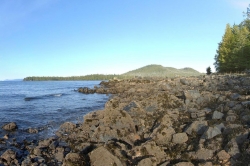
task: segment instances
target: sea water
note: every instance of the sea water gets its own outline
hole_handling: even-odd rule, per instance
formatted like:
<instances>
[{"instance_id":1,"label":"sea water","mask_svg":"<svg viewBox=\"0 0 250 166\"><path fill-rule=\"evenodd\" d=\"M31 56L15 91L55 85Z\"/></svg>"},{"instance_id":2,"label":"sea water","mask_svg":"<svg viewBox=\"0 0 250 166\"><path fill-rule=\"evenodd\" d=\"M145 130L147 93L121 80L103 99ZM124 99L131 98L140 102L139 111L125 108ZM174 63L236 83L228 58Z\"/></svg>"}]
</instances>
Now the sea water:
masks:
<instances>
[{"instance_id":1,"label":"sea water","mask_svg":"<svg viewBox=\"0 0 250 166\"><path fill-rule=\"evenodd\" d=\"M65 122L82 123L83 121L83 116L91 111L103 109L105 104L109 98L109 96L104 94L86 94L78 93L77 90L80 87L87 87L92 88L99 85L100 81L0 81L0 127L9 122L17 122L18 130L9 134L20 140L29 138L36 139L44 139L53 135L57 131L61 124ZM39 133L35 134L29 134L26 130L30 128L38 129ZM4 136L7 133L0 128L0 138Z\"/></svg>"}]
</instances>

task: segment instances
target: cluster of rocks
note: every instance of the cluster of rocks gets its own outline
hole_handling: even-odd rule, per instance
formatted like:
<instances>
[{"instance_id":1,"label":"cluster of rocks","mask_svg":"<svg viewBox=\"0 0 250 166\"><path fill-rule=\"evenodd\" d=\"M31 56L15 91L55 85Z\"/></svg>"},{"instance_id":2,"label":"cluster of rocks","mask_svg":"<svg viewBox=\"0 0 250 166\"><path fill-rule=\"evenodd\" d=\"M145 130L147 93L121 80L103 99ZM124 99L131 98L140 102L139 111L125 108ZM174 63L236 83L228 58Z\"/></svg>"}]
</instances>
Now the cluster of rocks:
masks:
<instances>
[{"instance_id":1,"label":"cluster of rocks","mask_svg":"<svg viewBox=\"0 0 250 166\"><path fill-rule=\"evenodd\" d=\"M250 161L250 131L249 127L250 123L250 78L245 76L223 76L213 75L207 76L182 78L152 79L145 79L141 78L125 80L111 80L107 82L102 82L100 86L93 89L81 88L77 91L88 94L91 93L104 93L113 94L111 98L106 104L104 110L99 110L85 115L83 124L76 124L69 122L62 124L54 137L44 140L19 143L15 148L7 149L0 157L0 165L19 165L23 166L36 165L61 165L65 166L76 165L91 165L96 166L111 165L124 166L128 165L149 166L167 166L171 165L180 166L238 165L248 165ZM0 141L0 148L5 140ZM14 139L11 143L15 144Z\"/></svg>"}]
</instances>

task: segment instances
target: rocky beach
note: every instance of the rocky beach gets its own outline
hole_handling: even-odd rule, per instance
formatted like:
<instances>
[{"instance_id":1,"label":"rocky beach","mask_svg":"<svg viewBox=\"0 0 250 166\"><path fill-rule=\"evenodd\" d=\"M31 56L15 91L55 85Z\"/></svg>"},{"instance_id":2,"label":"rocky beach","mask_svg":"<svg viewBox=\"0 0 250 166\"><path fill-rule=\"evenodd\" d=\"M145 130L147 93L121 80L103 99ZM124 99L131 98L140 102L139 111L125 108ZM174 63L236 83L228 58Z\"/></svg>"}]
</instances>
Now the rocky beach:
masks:
<instances>
[{"instance_id":1,"label":"rocky beach","mask_svg":"<svg viewBox=\"0 0 250 166\"><path fill-rule=\"evenodd\" d=\"M112 96L105 106L104 110L98 110L90 113L84 116L84 122L81 124L76 124L69 122L62 124L60 128L53 137L43 140L37 140L17 142L15 138L9 138L7 133L3 138L0 138L0 148L3 152L0 156L0 166L46 166L50 166L54 165L63 166L131 166L135 165L142 166L168 166L172 165L179 166L242 165L248 165L250 161L250 131L249 127L250 123L250 75L210 75L208 76L166 78L136 78L124 80L115 79L101 82L99 86L92 89L83 87L78 89L79 93L91 94L95 93L104 94L112 94ZM4 125L1 129L8 133L16 130L18 127L14 122ZM35 129L30 129L30 133L37 132Z\"/></svg>"}]
</instances>

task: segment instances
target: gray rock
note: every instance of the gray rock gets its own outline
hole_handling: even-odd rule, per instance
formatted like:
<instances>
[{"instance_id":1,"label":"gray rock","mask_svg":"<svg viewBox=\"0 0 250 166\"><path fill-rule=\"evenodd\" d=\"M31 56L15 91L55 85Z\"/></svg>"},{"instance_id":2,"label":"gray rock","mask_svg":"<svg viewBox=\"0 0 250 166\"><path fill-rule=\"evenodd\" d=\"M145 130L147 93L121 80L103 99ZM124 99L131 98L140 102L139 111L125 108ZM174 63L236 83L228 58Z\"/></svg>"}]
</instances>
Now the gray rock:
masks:
<instances>
[{"instance_id":1,"label":"gray rock","mask_svg":"<svg viewBox=\"0 0 250 166\"><path fill-rule=\"evenodd\" d=\"M243 78L242 81L242 85L245 86L249 86L250 84L250 78Z\"/></svg>"},{"instance_id":2,"label":"gray rock","mask_svg":"<svg viewBox=\"0 0 250 166\"><path fill-rule=\"evenodd\" d=\"M206 130L202 136L202 138L206 139L210 139L216 136L221 134L221 133L220 129L215 126L216 127L210 127Z\"/></svg>"},{"instance_id":3,"label":"gray rock","mask_svg":"<svg viewBox=\"0 0 250 166\"><path fill-rule=\"evenodd\" d=\"M31 166L32 165L32 161L31 161L30 157L26 157L28 158L25 158L22 162L21 166Z\"/></svg>"},{"instance_id":4,"label":"gray rock","mask_svg":"<svg viewBox=\"0 0 250 166\"><path fill-rule=\"evenodd\" d=\"M37 157L33 158L34 161L40 163L44 163L45 161L45 159L44 158L40 156L35 156Z\"/></svg>"},{"instance_id":5,"label":"gray rock","mask_svg":"<svg viewBox=\"0 0 250 166\"><path fill-rule=\"evenodd\" d=\"M216 127L221 131L225 129L226 128L224 124L222 123L218 125L215 125L215 127Z\"/></svg>"},{"instance_id":6,"label":"gray rock","mask_svg":"<svg viewBox=\"0 0 250 166\"><path fill-rule=\"evenodd\" d=\"M55 149L59 144L59 142L57 141L53 141L49 146L50 149Z\"/></svg>"},{"instance_id":7,"label":"gray rock","mask_svg":"<svg viewBox=\"0 0 250 166\"><path fill-rule=\"evenodd\" d=\"M177 133L173 135L172 142L177 144L181 144L184 143L188 141L188 137L186 133Z\"/></svg>"},{"instance_id":8,"label":"gray rock","mask_svg":"<svg viewBox=\"0 0 250 166\"><path fill-rule=\"evenodd\" d=\"M237 93L232 93L234 94L230 94L232 95L230 96L232 100L238 100L241 96Z\"/></svg>"},{"instance_id":9,"label":"gray rock","mask_svg":"<svg viewBox=\"0 0 250 166\"><path fill-rule=\"evenodd\" d=\"M240 151L237 143L235 139L232 139L232 140L227 143L229 144L227 144L225 149L229 155L233 156L232 157L236 159L240 157Z\"/></svg>"},{"instance_id":10,"label":"gray rock","mask_svg":"<svg viewBox=\"0 0 250 166\"><path fill-rule=\"evenodd\" d=\"M208 121L194 121L185 131L187 134L192 135L193 131L194 132L199 135L202 135L207 128L208 123L206 122Z\"/></svg>"},{"instance_id":11,"label":"gray rock","mask_svg":"<svg viewBox=\"0 0 250 166\"><path fill-rule=\"evenodd\" d=\"M142 160L138 163L138 166L152 166L153 164L151 160L149 159L151 158L147 158Z\"/></svg>"},{"instance_id":12,"label":"gray rock","mask_svg":"<svg viewBox=\"0 0 250 166\"><path fill-rule=\"evenodd\" d=\"M184 85L189 85L190 84L189 81L188 82L185 78L181 78L183 79L180 79L180 82Z\"/></svg>"},{"instance_id":13,"label":"gray rock","mask_svg":"<svg viewBox=\"0 0 250 166\"><path fill-rule=\"evenodd\" d=\"M233 108L235 106L235 102L231 101L227 104L229 106L227 107Z\"/></svg>"},{"instance_id":14,"label":"gray rock","mask_svg":"<svg viewBox=\"0 0 250 166\"><path fill-rule=\"evenodd\" d=\"M145 109L147 113L148 112L154 112L158 109L157 108L156 106L149 106Z\"/></svg>"},{"instance_id":15,"label":"gray rock","mask_svg":"<svg viewBox=\"0 0 250 166\"><path fill-rule=\"evenodd\" d=\"M245 101L241 103L243 104L241 105L248 106L250 105L250 101Z\"/></svg>"},{"instance_id":16,"label":"gray rock","mask_svg":"<svg viewBox=\"0 0 250 166\"><path fill-rule=\"evenodd\" d=\"M206 114L205 110L202 110L192 109L188 111L191 112L191 118L195 119L196 118L204 117Z\"/></svg>"},{"instance_id":17,"label":"gray rock","mask_svg":"<svg viewBox=\"0 0 250 166\"><path fill-rule=\"evenodd\" d=\"M244 115L241 117L241 121L242 120L245 122L249 122L250 120L250 115Z\"/></svg>"},{"instance_id":18,"label":"gray rock","mask_svg":"<svg viewBox=\"0 0 250 166\"><path fill-rule=\"evenodd\" d=\"M212 119L220 119L225 115L223 113L216 111L214 111L213 114Z\"/></svg>"},{"instance_id":19,"label":"gray rock","mask_svg":"<svg viewBox=\"0 0 250 166\"><path fill-rule=\"evenodd\" d=\"M197 159L206 161L212 158L213 156L213 151L208 149L199 149L195 154L195 156Z\"/></svg>"},{"instance_id":20,"label":"gray rock","mask_svg":"<svg viewBox=\"0 0 250 166\"><path fill-rule=\"evenodd\" d=\"M200 92L197 90L189 90L185 92L186 99L196 99L200 97L201 97Z\"/></svg>"},{"instance_id":21,"label":"gray rock","mask_svg":"<svg viewBox=\"0 0 250 166\"><path fill-rule=\"evenodd\" d=\"M132 102L128 105L123 108L123 110L127 111L131 111L132 108L137 108L140 106L135 102L134 101Z\"/></svg>"},{"instance_id":22,"label":"gray rock","mask_svg":"<svg viewBox=\"0 0 250 166\"><path fill-rule=\"evenodd\" d=\"M11 123L6 124L3 126L1 127L5 130L8 131L12 131L17 129L18 128L15 122L11 122Z\"/></svg>"}]
</instances>

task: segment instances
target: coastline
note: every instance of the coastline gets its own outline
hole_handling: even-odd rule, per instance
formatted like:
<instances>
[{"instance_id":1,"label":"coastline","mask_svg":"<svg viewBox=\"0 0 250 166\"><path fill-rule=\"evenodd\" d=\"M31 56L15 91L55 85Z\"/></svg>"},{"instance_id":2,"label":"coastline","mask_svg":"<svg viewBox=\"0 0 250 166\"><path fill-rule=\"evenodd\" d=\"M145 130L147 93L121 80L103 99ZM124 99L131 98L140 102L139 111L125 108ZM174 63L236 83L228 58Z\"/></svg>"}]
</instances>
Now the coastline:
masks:
<instances>
[{"instance_id":1,"label":"coastline","mask_svg":"<svg viewBox=\"0 0 250 166\"><path fill-rule=\"evenodd\" d=\"M36 140L28 142L16 143L13 139L11 143L16 144L15 149L7 149L0 157L0 165L30 165L34 164L63 165L93 165L97 166L106 165L177 165L218 165L222 164L227 165L243 165L250 161L249 131L250 115L250 78L246 76L222 76L212 75L210 76L186 77L166 79L140 78L124 80L111 80L107 82L101 82L100 87L88 88L80 88L78 92L89 94L89 93L112 94L114 95L106 104L104 110L98 110L85 115L83 124L76 124L68 122L61 125L55 136L45 140ZM11 141L1 137L0 145L4 145L4 142Z\"/></svg>"}]
</instances>

